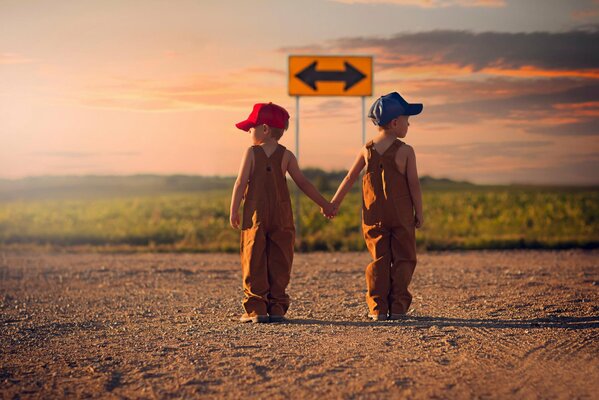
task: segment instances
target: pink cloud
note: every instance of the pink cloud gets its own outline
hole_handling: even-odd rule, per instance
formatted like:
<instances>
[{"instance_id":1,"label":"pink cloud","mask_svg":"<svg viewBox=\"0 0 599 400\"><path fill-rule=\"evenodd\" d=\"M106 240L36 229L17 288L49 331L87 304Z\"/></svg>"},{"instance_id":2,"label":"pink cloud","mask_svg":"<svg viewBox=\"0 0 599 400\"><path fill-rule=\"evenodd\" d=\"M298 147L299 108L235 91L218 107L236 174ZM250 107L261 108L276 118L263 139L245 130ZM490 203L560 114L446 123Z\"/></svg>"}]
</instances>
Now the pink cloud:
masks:
<instances>
[{"instance_id":1,"label":"pink cloud","mask_svg":"<svg viewBox=\"0 0 599 400\"><path fill-rule=\"evenodd\" d=\"M247 77L247 70L228 74L224 77L209 76L205 75L192 77L169 84L160 81L129 79L122 79L114 83L99 85L90 85L82 91L74 95L74 101L92 107L124 109L140 111L172 111L203 108L214 109L247 108L248 104L253 104L256 100L257 93L261 97L275 102L285 94L285 90L274 85L268 86ZM263 70L257 68L255 73L272 73L277 70Z\"/></svg>"}]
</instances>

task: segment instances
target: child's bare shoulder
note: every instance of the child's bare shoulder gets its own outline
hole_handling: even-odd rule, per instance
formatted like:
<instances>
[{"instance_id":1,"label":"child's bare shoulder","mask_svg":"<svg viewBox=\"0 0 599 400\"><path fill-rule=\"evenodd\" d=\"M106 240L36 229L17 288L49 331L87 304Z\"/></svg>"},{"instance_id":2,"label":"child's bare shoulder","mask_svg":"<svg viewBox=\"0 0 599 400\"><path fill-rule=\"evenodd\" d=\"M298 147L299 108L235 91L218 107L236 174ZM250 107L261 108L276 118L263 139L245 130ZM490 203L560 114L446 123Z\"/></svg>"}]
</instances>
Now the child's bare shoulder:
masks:
<instances>
[{"instance_id":1,"label":"child's bare shoulder","mask_svg":"<svg viewBox=\"0 0 599 400\"><path fill-rule=\"evenodd\" d=\"M414 159L414 151L413 147L409 145L404 142L398 149L396 153L395 160L397 166L401 174L406 174L407 165L410 159Z\"/></svg>"},{"instance_id":2,"label":"child's bare shoulder","mask_svg":"<svg viewBox=\"0 0 599 400\"><path fill-rule=\"evenodd\" d=\"M360 150L360 153L364 158L366 161L368 158L368 144L366 144L362 146Z\"/></svg>"},{"instance_id":3,"label":"child's bare shoulder","mask_svg":"<svg viewBox=\"0 0 599 400\"><path fill-rule=\"evenodd\" d=\"M408 144L404 142L400 142L403 144L398 148L396 155L402 157L402 158L406 157L410 157L414 155L415 153L414 148Z\"/></svg>"},{"instance_id":4,"label":"child's bare shoulder","mask_svg":"<svg viewBox=\"0 0 599 400\"><path fill-rule=\"evenodd\" d=\"M244 157L247 159L253 159L254 157L254 150L255 146L251 146L247 148L244 153Z\"/></svg>"},{"instance_id":5,"label":"child's bare shoulder","mask_svg":"<svg viewBox=\"0 0 599 400\"><path fill-rule=\"evenodd\" d=\"M285 149L285 151L283 155L283 161L288 161L296 157L294 155L289 149Z\"/></svg>"},{"instance_id":6,"label":"child's bare shoulder","mask_svg":"<svg viewBox=\"0 0 599 400\"><path fill-rule=\"evenodd\" d=\"M289 171L291 161L296 159L295 158L294 153L287 149L285 149L282 159L282 163L281 165L283 170L283 174Z\"/></svg>"}]
</instances>

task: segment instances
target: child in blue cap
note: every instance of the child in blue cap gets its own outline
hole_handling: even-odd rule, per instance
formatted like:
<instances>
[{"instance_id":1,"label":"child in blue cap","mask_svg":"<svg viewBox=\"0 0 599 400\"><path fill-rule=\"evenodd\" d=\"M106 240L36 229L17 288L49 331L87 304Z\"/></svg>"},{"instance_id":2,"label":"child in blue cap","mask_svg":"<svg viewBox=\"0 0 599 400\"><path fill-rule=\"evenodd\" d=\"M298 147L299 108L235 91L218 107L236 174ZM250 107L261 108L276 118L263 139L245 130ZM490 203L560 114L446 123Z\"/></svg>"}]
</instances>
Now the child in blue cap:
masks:
<instances>
[{"instance_id":1,"label":"child in blue cap","mask_svg":"<svg viewBox=\"0 0 599 400\"><path fill-rule=\"evenodd\" d=\"M423 224L422 197L417 170L414 149L399 139L406 137L409 125L409 116L419 114L423 108L423 104L411 104L404 100L399 93L393 92L378 98L371 107L368 116L378 128L378 135L361 149L353 165L339 187L332 201L337 209L365 166L366 171L363 177L363 191L362 228L366 244L373 261L366 267L366 277L367 289L366 299L369 309L369 317L376 321L401 318L408 311L413 297L408 289L416 264L415 228L420 228Z\"/></svg>"}]
</instances>

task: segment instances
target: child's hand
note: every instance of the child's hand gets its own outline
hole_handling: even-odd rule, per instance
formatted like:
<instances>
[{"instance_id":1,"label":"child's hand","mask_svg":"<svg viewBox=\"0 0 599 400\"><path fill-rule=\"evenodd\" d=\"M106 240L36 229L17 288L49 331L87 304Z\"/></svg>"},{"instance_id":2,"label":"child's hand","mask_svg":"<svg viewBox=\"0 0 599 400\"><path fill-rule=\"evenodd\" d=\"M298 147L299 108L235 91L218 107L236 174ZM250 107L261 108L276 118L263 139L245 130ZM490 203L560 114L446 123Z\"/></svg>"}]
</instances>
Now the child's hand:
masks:
<instances>
[{"instance_id":1,"label":"child's hand","mask_svg":"<svg viewBox=\"0 0 599 400\"><path fill-rule=\"evenodd\" d=\"M333 216L336 216L338 214L339 208L339 204L335 202L332 202L330 203L333 210Z\"/></svg>"},{"instance_id":2,"label":"child's hand","mask_svg":"<svg viewBox=\"0 0 599 400\"><path fill-rule=\"evenodd\" d=\"M339 213L339 203L335 201L331 201L329 204L331 209L331 212L327 215L325 216L329 219L331 219L337 216L337 213Z\"/></svg>"},{"instance_id":3,"label":"child's hand","mask_svg":"<svg viewBox=\"0 0 599 400\"><path fill-rule=\"evenodd\" d=\"M332 210L329 203L329 205L325 205L324 207L321 207L321 214L327 218L330 219L334 216L330 215L332 214Z\"/></svg>"},{"instance_id":4,"label":"child's hand","mask_svg":"<svg viewBox=\"0 0 599 400\"><path fill-rule=\"evenodd\" d=\"M321 212L326 218L331 219L335 217L338 211L338 206L332 203L327 203L322 209L321 207Z\"/></svg>"},{"instance_id":5,"label":"child's hand","mask_svg":"<svg viewBox=\"0 0 599 400\"><path fill-rule=\"evenodd\" d=\"M330 219L336 216L338 213L340 206L340 204L336 201L331 201L330 203L332 210L332 216L328 219Z\"/></svg>"},{"instance_id":6,"label":"child's hand","mask_svg":"<svg viewBox=\"0 0 599 400\"><path fill-rule=\"evenodd\" d=\"M415 215L415 227L418 229L422 227L424 223L424 220L422 215L417 215L419 214Z\"/></svg>"},{"instance_id":7,"label":"child's hand","mask_svg":"<svg viewBox=\"0 0 599 400\"><path fill-rule=\"evenodd\" d=\"M238 211L232 211L230 215L230 225L235 229L239 229L240 221L240 219Z\"/></svg>"}]
</instances>

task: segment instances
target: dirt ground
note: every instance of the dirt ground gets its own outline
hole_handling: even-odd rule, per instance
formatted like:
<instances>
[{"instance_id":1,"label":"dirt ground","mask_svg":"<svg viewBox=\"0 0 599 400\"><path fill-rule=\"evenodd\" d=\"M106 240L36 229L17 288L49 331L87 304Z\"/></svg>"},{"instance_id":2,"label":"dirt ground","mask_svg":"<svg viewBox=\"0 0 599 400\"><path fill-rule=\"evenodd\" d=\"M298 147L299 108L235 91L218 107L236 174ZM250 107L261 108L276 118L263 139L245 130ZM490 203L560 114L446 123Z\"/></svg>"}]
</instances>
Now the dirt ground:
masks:
<instances>
[{"instance_id":1,"label":"dirt ground","mask_svg":"<svg viewBox=\"0 0 599 400\"><path fill-rule=\"evenodd\" d=\"M415 297L410 315L402 321L371 322L367 319L363 270L368 261L367 253L297 253L289 293L292 299L288 323L243 324L238 321L242 291L238 256L228 254L40 254L0 251L0 388L3 398L275 398L597 398L599 387L599 251L497 251L421 253L411 289Z\"/></svg>"}]
</instances>

